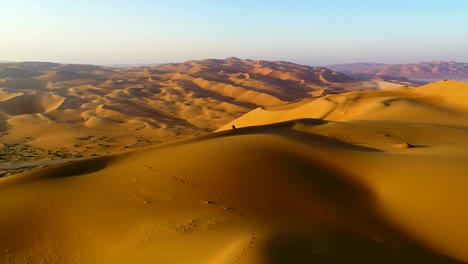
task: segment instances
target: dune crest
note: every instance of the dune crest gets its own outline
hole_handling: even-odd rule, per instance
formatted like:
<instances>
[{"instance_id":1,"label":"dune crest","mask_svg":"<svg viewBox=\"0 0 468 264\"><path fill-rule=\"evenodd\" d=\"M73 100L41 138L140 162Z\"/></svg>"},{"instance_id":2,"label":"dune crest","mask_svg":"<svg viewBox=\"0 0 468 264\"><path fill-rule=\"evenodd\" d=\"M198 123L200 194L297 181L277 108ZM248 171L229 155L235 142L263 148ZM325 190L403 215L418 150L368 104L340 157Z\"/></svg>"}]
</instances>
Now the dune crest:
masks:
<instances>
[{"instance_id":1,"label":"dune crest","mask_svg":"<svg viewBox=\"0 0 468 264\"><path fill-rule=\"evenodd\" d=\"M415 88L399 88L371 91L360 91L338 94L327 95L316 99L310 100L296 108L285 110L258 108L216 130L221 131L230 129L233 124L240 127L280 122L300 118L314 118L333 121L353 121L370 120L407 122L433 124L442 124L465 125L468 109L466 105L468 86L466 82L446 81L442 81Z\"/></svg>"},{"instance_id":2,"label":"dune crest","mask_svg":"<svg viewBox=\"0 0 468 264\"><path fill-rule=\"evenodd\" d=\"M441 82L414 89L402 88L374 91L356 91L313 98L274 107L258 108L222 127L218 132L191 139L130 152L66 163L0 179L0 210L7 213L0 215L0 241L9 241L0 245L0 261L91 263L126 263L134 261L141 263L318 263L460 263L468 261L467 233L468 214L464 208L468 186L466 152L468 145L468 109L459 104L468 93L467 83ZM97 99L101 104L80 114L94 130L128 118L131 111L141 111L137 104L127 112L116 112L115 105ZM48 113L33 115L19 115L12 118L17 122L51 122L59 131L61 124L50 121L53 116ZM195 104L184 108L181 114L186 117L213 114L203 105ZM108 138L85 137L81 140L89 145L104 141L111 150L116 143ZM151 120L128 119L122 126L147 126ZM216 105L220 109L233 107L229 102ZM456 101L448 92L453 89L461 99Z\"/></svg>"},{"instance_id":3,"label":"dune crest","mask_svg":"<svg viewBox=\"0 0 468 264\"><path fill-rule=\"evenodd\" d=\"M0 114L2 118L0 143L12 144L12 151L18 152L22 147L35 148L37 153L51 152L43 158L50 159L65 155L70 156L86 156L107 154L116 151L126 151L159 142L168 142L209 133L255 108L286 104L304 98L358 89L363 89L358 82L347 76L324 68L304 66L286 62L253 61L229 58L224 60L204 60L144 67L115 68L87 65L34 62L0 63ZM37 114L42 114L47 121L38 128L17 120L28 120L28 117L14 118L29 114L31 120L35 120ZM46 144L53 136L46 136L41 131L57 132L56 139L66 139L67 144ZM39 154L24 153L40 159Z\"/></svg>"},{"instance_id":4,"label":"dune crest","mask_svg":"<svg viewBox=\"0 0 468 264\"><path fill-rule=\"evenodd\" d=\"M8 115L14 116L19 115L40 113L44 113L52 111L57 109L64 102L65 98L57 95L43 94L33 94L31 95L19 95L0 102L0 111Z\"/></svg>"}]
</instances>

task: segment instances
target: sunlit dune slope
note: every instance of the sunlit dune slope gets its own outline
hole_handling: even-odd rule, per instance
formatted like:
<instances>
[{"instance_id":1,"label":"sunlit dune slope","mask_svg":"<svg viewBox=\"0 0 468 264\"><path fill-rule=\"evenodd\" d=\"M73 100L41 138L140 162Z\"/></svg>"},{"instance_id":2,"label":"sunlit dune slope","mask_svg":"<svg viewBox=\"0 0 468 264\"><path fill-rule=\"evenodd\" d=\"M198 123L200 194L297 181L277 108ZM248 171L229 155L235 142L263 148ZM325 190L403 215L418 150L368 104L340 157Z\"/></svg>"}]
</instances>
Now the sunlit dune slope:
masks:
<instances>
[{"instance_id":1,"label":"sunlit dune slope","mask_svg":"<svg viewBox=\"0 0 468 264\"><path fill-rule=\"evenodd\" d=\"M291 109L283 107L277 110L273 107L268 110L261 108L256 109L222 127L218 131L229 129L234 125L240 127L263 124L268 124L300 118L315 118L336 121L352 121L365 120L396 121L427 124L447 124L458 125L465 120L468 107L466 103L468 99L468 83L452 81L442 81L415 88L399 88L370 91L358 91L339 94L326 95Z\"/></svg>"},{"instance_id":2,"label":"sunlit dune slope","mask_svg":"<svg viewBox=\"0 0 468 264\"><path fill-rule=\"evenodd\" d=\"M436 243L452 243L451 250L464 250L463 244L457 244L466 237L461 230L436 221L438 216L427 215L428 211L419 207L432 199L423 197L426 191L434 191L440 187L431 182L420 183L415 190L418 168L429 160L417 154L403 154L414 161L399 178L393 178L385 169L402 161L397 158L389 158L394 154L378 153L378 149L358 146L331 138L295 130L293 125L329 126L313 120L303 120L270 127L261 127L227 132L190 142L124 155L79 162L5 178L0 181L0 206L2 210L0 240L9 242L1 245L1 262L56 260L74 263L82 262L109 263L136 261L142 263L162 262L183 263L232 263L293 263L326 259L325 263L339 263L346 260L388 263L402 262L449 263L448 259L435 254L451 253ZM456 220L458 225L467 219L465 215L447 210L442 217ZM438 235L432 250L422 248L424 235ZM418 231L414 234L404 228L419 220L428 222L413 228ZM444 201L455 205L457 194L453 189ZM398 224L398 215L406 215L403 227L391 224L394 216ZM379 161L387 160L388 165L366 164L370 156ZM412 190L394 193L395 183ZM377 175L363 175L364 169L382 172ZM354 170L345 169L350 162L342 161L352 158ZM415 199L410 203L406 203L405 194ZM462 190L459 180L455 190ZM438 224L437 229L427 228ZM179 253L184 247L184 254Z\"/></svg>"},{"instance_id":3,"label":"sunlit dune slope","mask_svg":"<svg viewBox=\"0 0 468 264\"><path fill-rule=\"evenodd\" d=\"M467 232L468 214L464 208L468 186L466 152L468 145L468 123L465 108L458 104L468 92L466 83L436 83L420 90L400 90L354 93L326 97L333 103L324 98L280 110L255 110L248 116L234 122L239 127L185 141L112 156L103 157L60 165L0 179L0 242L0 263L47 262L80 263L422 263L459 263L468 261ZM444 88L459 91L457 102L444 93ZM336 109L344 104L345 110L346 114ZM450 119L446 111L456 113Z\"/></svg>"},{"instance_id":4,"label":"sunlit dune slope","mask_svg":"<svg viewBox=\"0 0 468 264\"><path fill-rule=\"evenodd\" d=\"M16 144L43 152L55 153L59 150L72 156L103 154L124 151L159 142L167 142L209 133L255 108L284 104L307 97L358 89L375 89L371 87L361 87L349 77L325 68L304 66L286 62L256 61L231 58L223 60L205 60L155 66L115 68L88 65L35 62L0 63L0 144ZM42 159L37 154L33 159Z\"/></svg>"}]
</instances>

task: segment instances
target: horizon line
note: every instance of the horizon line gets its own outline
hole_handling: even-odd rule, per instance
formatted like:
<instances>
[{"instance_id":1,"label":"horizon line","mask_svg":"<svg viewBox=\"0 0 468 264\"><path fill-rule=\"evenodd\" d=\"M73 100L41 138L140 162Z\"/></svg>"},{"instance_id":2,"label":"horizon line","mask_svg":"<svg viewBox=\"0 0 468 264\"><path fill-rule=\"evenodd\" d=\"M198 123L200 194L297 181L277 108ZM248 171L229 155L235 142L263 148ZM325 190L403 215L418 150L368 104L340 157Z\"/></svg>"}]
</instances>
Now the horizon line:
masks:
<instances>
[{"instance_id":1,"label":"horizon line","mask_svg":"<svg viewBox=\"0 0 468 264\"><path fill-rule=\"evenodd\" d=\"M223 58L190 59L177 62L157 62L135 63L128 62L116 63L87 63L65 62L52 61L30 60L6 60L0 59L0 63L4 64L9 63L48 63L68 65L85 65L107 67L113 67L117 68L124 67L154 66L168 64L178 64L196 61L211 60L221 60L236 59L244 61L259 61L278 62L282 62L315 67L321 67L341 65L354 64L371 64L394 65L416 64L427 63L433 63L437 62L442 63L456 63L467 64L468 62L457 61L453 60L430 60L414 62L406 63L389 63L373 61L359 61L338 63L324 64L309 64L299 63L291 61L280 60L248 59L250 58L243 59L234 56Z\"/></svg>"}]
</instances>

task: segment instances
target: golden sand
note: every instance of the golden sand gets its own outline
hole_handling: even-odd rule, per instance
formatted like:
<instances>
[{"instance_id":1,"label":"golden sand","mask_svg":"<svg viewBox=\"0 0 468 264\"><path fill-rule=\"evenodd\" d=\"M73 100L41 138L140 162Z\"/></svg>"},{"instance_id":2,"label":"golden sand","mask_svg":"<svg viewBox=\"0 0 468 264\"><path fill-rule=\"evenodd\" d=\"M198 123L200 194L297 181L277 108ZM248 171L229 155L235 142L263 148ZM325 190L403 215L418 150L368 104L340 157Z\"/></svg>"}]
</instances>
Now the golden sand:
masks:
<instances>
[{"instance_id":1,"label":"golden sand","mask_svg":"<svg viewBox=\"0 0 468 264\"><path fill-rule=\"evenodd\" d=\"M258 108L221 128L218 132L193 139L115 155L94 158L58 165L0 179L0 263L454 263L468 261L468 214L466 210L468 129L468 83L440 82L414 89L400 88L375 91L350 92L269 109ZM23 122L30 124L42 121L39 115Z\"/></svg>"}]
</instances>

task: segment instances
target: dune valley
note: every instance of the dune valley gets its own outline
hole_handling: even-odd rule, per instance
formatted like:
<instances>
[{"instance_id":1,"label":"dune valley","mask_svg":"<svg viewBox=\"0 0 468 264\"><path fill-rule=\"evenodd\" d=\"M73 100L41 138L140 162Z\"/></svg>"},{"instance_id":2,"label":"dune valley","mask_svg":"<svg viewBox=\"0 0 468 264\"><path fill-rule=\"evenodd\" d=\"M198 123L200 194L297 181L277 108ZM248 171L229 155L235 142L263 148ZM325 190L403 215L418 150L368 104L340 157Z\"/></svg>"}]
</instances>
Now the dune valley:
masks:
<instances>
[{"instance_id":1,"label":"dune valley","mask_svg":"<svg viewBox=\"0 0 468 264\"><path fill-rule=\"evenodd\" d=\"M97 66L32 63L3 66L0 84L1 135L3 176L0 181L0 263L346 263L468 263L468 213L465 209L468 165L468 83L448 80L417 86L408 81L358 80L326 68L304 66L282 62L254 61L229 58L123 69Z\"/></svg>"}]
</instances>

